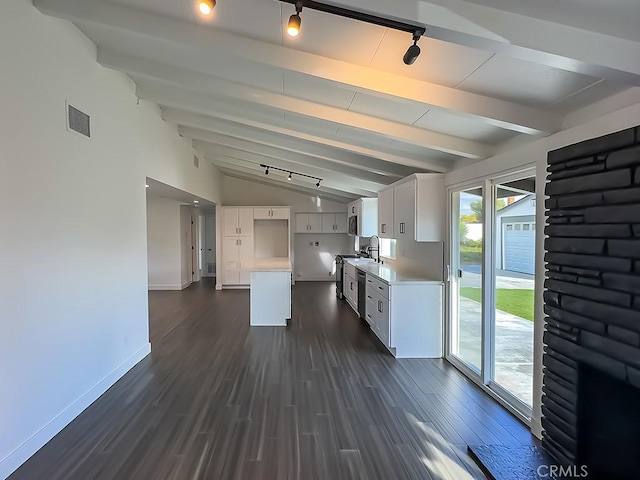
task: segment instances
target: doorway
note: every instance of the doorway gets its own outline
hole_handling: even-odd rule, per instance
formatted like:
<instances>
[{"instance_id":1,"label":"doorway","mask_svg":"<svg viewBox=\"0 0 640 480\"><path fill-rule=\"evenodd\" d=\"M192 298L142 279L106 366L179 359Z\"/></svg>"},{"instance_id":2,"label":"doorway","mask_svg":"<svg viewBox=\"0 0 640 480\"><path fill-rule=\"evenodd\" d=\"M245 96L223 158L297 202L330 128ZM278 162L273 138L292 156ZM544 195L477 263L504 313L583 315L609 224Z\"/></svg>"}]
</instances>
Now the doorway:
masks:
<instances>
[{"instance_id":1,"label":"doorway","mask_svg":"<svg viewBox=\"0 0 640 480\"><path fill-rule=\"evenodd\" d=\"M478 183L449 191L450 219L449 262L451 272L448 287L448 329L447 358L472 379L493 393L524 418L531 417L533 390L533 333L536 233L536 181L534 171L529 170L518 174L489 179Z\"/></svg>"}]
</instances>

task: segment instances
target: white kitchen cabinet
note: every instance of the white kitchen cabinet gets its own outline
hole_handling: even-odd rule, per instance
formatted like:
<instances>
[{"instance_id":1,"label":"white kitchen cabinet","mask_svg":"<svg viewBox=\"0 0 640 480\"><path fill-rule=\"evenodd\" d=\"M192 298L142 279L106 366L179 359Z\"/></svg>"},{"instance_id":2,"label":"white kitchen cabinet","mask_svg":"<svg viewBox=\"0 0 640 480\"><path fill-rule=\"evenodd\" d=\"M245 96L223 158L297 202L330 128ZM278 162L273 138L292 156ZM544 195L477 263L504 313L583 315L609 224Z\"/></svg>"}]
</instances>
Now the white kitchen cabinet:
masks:
<instances>
[{"instance_id":1,"label":"white kitchen cabinet","mask_svg":"<svg viewBox=\"0 0 640 480\"><path fill-rule=\"evenodd\" d=\"M254 209L251 207L223 207L223 236L234 236L238 235L247 236L253 236Z\"/></svg>"},{"instance_id":2,"label":"white kitchen cabinet","mask_svg":"<svg viewBox=\"0 0 640 480\"><path fill-rule=\"evenodd\" d=\"M398 358L440 358L443 353L443 285L439 282L417 282L411 281L389 284L367 272L366 303L366 319L372 330L384 345Z\"/></svg>"},{"instance_id":3,"label":"white kitchen cabinet","mask_svg":"<svg viewBox=\"0 0 640 480\"><path fill-rule=\"evenodd\" d=\"M378 237L390 239L396 238L394 234L394 191L393 187L388 187L378 192Z\"/></svg>"},{"instance_id":4,"label":"white kitchen cabinet","mask_svg":"<svg viewBox=\"0 0 640 480\"><path fill-rule=\"evenodd\" d=\"M344 213L322 213L322 233L340 233L342 234L347 233L347 215Z\"/></svg>"},{"instance_id":5,"label":"white kitchen cabinet","mask_svg":"<svg viewBox=\"0 0 640 480\"><path fill-rule=\"evenodd\" d=\"M362 198L353 202L348 205L348 217L357 216L357 235L349 234L353 236L368 237L378 234L378 198Z\"/></svg>"},{"instance_id":6,"label":"white kitchen cabinet","mask_svg":"<svg viewBox=\"0 0 640 480\"><path fill-rule=\"evenodd\" d=\"M295 233L322 233L322 213L297 213L295 217Z\"/></svg>"},{"instance_id":7,"label":"white kitchen cabinet","mask_svg":"<svg viewBox=\"0 0 640 480\"><path fill-rule=\"evenodd\" d=\"M290 209L285 207L261 207L257 208L254 208L254 220L288 220L290 216Z\"/></svg>"},{"instance_id":8,"label":"white kitchen cabinet","mask_svg":"<svg viewBox=\"0 0 640 480\"><path fill-rule=\"evenodd\" d=\"M444 240L445 202L444 177L440 174L414 174L380 191L378 196L379 230L379 237L384 238L407 239L421 242L439 242Z\"/></svg>"},{"instance_id":9,"label":"white kitchen cabinet","mask_svg":"<svg viewBox=\"0 0 640 480\"><path fill-rule=\"evenodd\" d=\"M224 276L223 283L227 285L247 285L250 281L250 272L247 268L253 261L254 254L253 241L253 237L223 237L223 254Z\"/></svg>"}]
</instances>

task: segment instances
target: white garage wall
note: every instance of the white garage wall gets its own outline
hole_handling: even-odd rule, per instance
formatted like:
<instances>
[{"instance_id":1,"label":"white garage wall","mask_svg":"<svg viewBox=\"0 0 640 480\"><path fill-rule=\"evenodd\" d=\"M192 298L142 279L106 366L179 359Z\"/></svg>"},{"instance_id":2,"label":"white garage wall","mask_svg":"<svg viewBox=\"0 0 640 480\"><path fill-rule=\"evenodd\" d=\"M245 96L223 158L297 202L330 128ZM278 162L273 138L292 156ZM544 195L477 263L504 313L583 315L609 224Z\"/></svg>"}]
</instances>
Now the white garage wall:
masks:
<instances>
[{"instance_id":1,"label":"white garage wall","mask_svg":"<svg viewBox=\"0 0 640 480\"><path fill-rule=\"evenodd\" d=\"M148 276L149 290L180 290L182 285L181 272L181 244L180 203L174 200L148 195L147 200L147 240Z\"/></svg>"},{"instance_id":2,"label":"white garage wall","mask_svg":"<svg viewBox=\"0 0 640 480\"><path fill-rule=\"evenodd\" d=\"M635 88L611 99L572 115L572 122L577 123L580 115L590 119L594 112L609 112L608 104L615 104L618 98L625 98L630 106L608 113L604 113L585 123L568 129L526 145L500 154L462 169L456 170L446 175L445 183L450 186L505 173L514 173L532 165L536 168L537 183L536 190L536 223L540 228L536 228L536 266L534 344L534 399L532 425L532 431L537 437L541 435L542 356L544 324L543 304L544 276L544 230L545 218L544 195L546 172L546 162L548 151L636 126L640 123L640 88Z\"/></svg>"},{"instance_id":3,"label":"white garage wall","mask_svg":"<svg viewBox=\"0 0 640 480\"><path fill-rule=\"evenodd\" d=\"M217 203L221 199L220 176L204 161L198 171L193 166L193 151L159 115L157 107L136 99L132 82L122 75L103 68L95 62L95 48L72 24L40 15L27 0L3 0L0 4L0 263L0 310L2 331L0 342L0 479L8 475L149 352L147 289L145 178L150 177ZM65 99L91 115L93 138L88 140L65 130Z\"/></svg>"},{"instance_id":4,"label":"white garage wall","mask_svg":"<svg viewBox=\"0 0 640 480\"><path fill-rule=\"evenodd\" d=\"M347 208L346 204L331 201L273 186L225 176L223 186L223 204L230 206L290 206L292 222L295 218L295 213L302 212L346 213ZM291 223L291 243L293 251L294 275L294 280L332 280L327 274L336 254L341 253L350 253L354 251L354 242L352 238L342 234L298 234L294 236L294 223ZM319 247L314 246L316 241L320 243Z\"/></svg>"}]
</instances>

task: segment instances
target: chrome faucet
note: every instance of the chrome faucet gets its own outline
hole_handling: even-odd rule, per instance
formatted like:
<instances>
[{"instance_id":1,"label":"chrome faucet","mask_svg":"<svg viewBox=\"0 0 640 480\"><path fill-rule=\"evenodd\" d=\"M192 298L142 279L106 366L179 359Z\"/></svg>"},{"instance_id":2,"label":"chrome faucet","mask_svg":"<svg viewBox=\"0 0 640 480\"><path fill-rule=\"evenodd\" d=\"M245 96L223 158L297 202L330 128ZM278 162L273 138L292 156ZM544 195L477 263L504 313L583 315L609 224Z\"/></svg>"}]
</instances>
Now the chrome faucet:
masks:
<instances>
[{"instance_id":1,"label":"chrome faucet","mask_svg":"<svg viewBox=\"0 0 640 480\"><path fill-rule=\"evenodd\" d=\"M369 237L369 246L366 248L371 255L373 251L377 252L377 258L375 261L380 264L380 253L379 244L380 238L376 235L372 235L374 236ZM373 237L377 239L377 247L375 248L372 247L372 241Z\"/></svg>"}]
</instances>

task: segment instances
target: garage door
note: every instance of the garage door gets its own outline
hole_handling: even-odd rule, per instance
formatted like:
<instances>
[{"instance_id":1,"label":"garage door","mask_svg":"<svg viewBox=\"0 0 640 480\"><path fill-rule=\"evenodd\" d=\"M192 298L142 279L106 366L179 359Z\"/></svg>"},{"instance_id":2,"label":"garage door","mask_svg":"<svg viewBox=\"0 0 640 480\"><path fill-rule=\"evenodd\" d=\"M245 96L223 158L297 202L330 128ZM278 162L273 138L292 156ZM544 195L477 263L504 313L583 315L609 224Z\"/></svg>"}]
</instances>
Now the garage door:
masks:
<instances>
[{"instance_id":1,"label":"garage door","mask_svg":"<svg viewBox=\"0 0 640 480\"><path fill-rule=\"evenodd\" d=\"M504 270L530 274L534 274L535 270L535 223L507 223L504 227L503 238L504 266Z\"/></svg>"}]
</instances>

